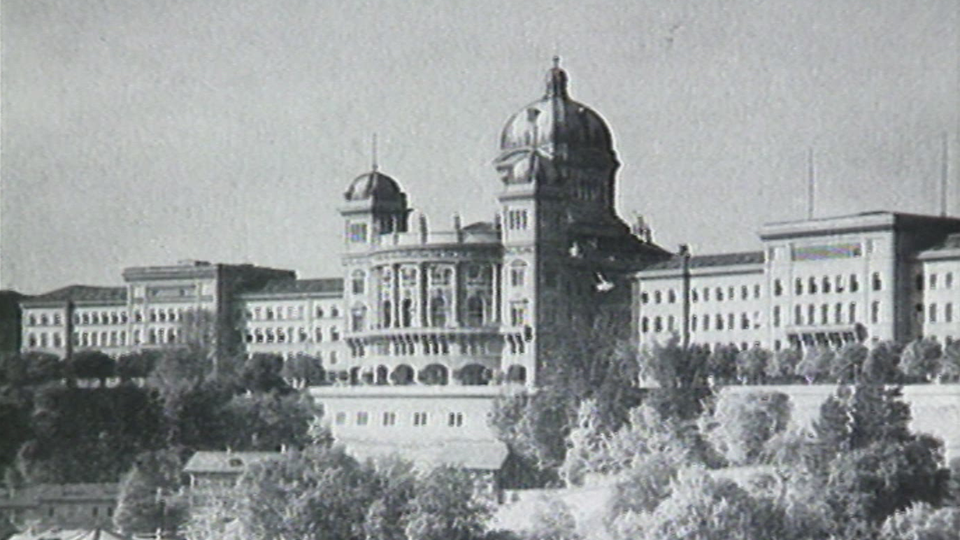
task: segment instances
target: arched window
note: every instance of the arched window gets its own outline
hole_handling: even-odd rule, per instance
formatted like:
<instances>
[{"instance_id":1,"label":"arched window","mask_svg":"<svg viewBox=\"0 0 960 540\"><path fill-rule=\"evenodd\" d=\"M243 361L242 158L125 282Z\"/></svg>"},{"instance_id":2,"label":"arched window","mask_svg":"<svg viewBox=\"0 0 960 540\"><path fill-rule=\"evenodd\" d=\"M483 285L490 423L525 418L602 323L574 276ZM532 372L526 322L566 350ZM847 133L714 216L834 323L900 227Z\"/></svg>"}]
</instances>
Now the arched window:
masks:
<instances>
[{"instance_id":1,"label":"arched window","mask_svg":"<svg viewBox=\"0 0 960 540\"><path fill-rule=\"evenodd\" d=\"M379 365L376 369L375 374L375 384L380 385L384 385L388 384L388 379L389 371L387 367L383 365Z\"/></svg>"},{"instance_id":2,"label":"arched window","mask_svg":"<svg viewBox=\"0 0 960 540\"><path fill-rule=\"evenodd\" d=\"M391 374L390 377L392 384L397 385L409 385L415 383L415 374L413 368L408 365L402 364L396 367Z\"/></svg>"},{"instance_id":3,"label":"arched window","mask_svg":"<svg viewBox=\"0 0 960 540\"><path fill-rule=\"evenodd\" d=\"M447 313L446 302L443 296L438 293L430 299L430 322L433 327L446 327Z\"/></svg>"},{"instance_id":4,"label":"arched window","mask_svg":"<svg viewBox=\"0 0 960 540\"><path fill-rule=\"evenodd\" d=\"M484 321L484 303L481 297L475 295L467 298L466 309L466 325L468 326L475 327L482 326Z\"/></svg>"},{"instance_id":5,"label":"arched window","mask_svg":"<svg viewBox=\"0 0 960 540\"><path fill-rule=\"evenodd\" d=\"M457 373L459 381L463 385L487 385L492 377L491 371L487 368L479 364L469 364L464 367Z\"/></svg>"},{"instance_id":6,"label":"arched window","mask_svg":"<svg viewBox=\"0 0 960 540\"><path fill-rule=\"evenodd\" d=\"M449 373L447 367L441 364L430 364L420 371L418 378L421 383L429 385L448 385Z\"/></svg>"}]
</instances>

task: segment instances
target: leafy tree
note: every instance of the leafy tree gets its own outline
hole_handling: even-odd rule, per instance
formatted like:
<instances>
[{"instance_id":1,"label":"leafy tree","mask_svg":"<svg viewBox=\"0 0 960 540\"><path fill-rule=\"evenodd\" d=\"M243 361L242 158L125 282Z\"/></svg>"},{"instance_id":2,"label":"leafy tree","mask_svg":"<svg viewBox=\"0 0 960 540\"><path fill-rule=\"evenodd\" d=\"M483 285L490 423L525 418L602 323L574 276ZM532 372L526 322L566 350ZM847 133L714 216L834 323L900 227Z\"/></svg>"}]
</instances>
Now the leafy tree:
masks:
<instances>
[{"instance_id":1,"label":"leafy tree","mask_svg":"<svg viewBox=\"0 0 960 540\"><path fill-rule=\"evenodd\" d=\"M123 380L128 380L136 378L147 378L153 370L158 362L161 354L154 350L145 350L128 353L120 356L117 360L117 375Z\"/></svg>"},{"instance_id":2,"label":"leafy tree","mask_svg":"<svg viewBox=\"0 0 960 540\"><path fill-rule=\"evenodd\" d=\"M387 459L376 464L379 496L368 508L363 524L363 529L366 540L407 540L404 521L411 508L410 503L416 495L417 479L411 463L395 459Z\"/></svg>"},{"instance_id":3,"label":"leafy tree","mask_svg":"<svg viewBox=\"0 0 960 540\"><path fill-rule=\"evenodd\" d=\"M310 443L309 428L315 414L312 402L309 396L298 394L278 395L280 394L263 394L237 395L224 405L217 414L222 417L224 422L228 427L224 432L225 438L223 442L227 447L239 450L278 450L283 446L302 448Z\"/></svg>"},{"instance_id":4,"label":"leafy tree","mask_svg":"<svg viewBox=\"0 0 960 540\"><path fill-rule=\"evenodd\" d=\"M833 361L830 367L830 375L833 380L840 383L850 383L858 381L861 377L863 367L870 353L866 346L856 343L852 343L843 346L838 353L834 356Z\"/></svg>"},{"instance_id":5,"label":"leafy tree","mask_svg":"<svg viewBox=\"0 0 960 540\"><path fill-rule=\"evenodd\" d=\"M85 350L76 353L68 361L68 371L70 375L82 379L98 379L101 387L106 386L106 379L115 375L116 371L116 363L111 357L100 351L94 350Z\"/></svg>"},{"instance_id":6,"label":"leafy tree","mask_svg":"<svg viewBox=\"0 0 960 540\"><path fill-rule=\"evenodd\" d=\"M277 538L293 538L305 540L359 540L363 538L363 525L369 506L377 498L377 482L372 468L363 466L338 447L284 453L275 460L268 460L252 465L241 479L237 489L239 514L248 539L257 540L273 540Z\"/></svg>"},{"instance_id":7,"label":"leafy tree","mask_svg":"<svg viewBox=\"0 0 960 540\"><path fill-rule=\"evenodd\" d=\"M792 382L795 376L797 366L802 359L802 354L797 348L789 348L778 351L772 355L766 367L766 377L770 382L779 383L787 383Z\"/></svg>"},{"instance_id":8,"label":"leafy tree","mask_svg":"<svg viewBox=\"0 0 960 540\"><path fill-rule=\"evenodd\" d=\"M117 508L113 518L115 526L124 534L151 533L158 530L167 531L177 530L187 519L186 507L180 499L169 497L181 487L180 474L183 463L176 451L170 450L144 453L138 456L134 466L123 478L121 482Z\"/></svg>"},{"instance_id":9,"label":"leafy tree","mask_svg":"<svg viewBox=\"0 0 960 540\"><path fill-rule=\"evenodd\" d=\"M54 354L33 351L22 354L22 357L26 365L25 368L26 382L29 384L42 384L59 380L62 376L62 361Z\"/></svg>"},{"instance_id":10,"label":"leafy tree","mask_svg":"<svg viewBox=\"0 0 960 540\"><path fill-rule=\"evenodd\" d=\"M28 379L27 370L27 361L23 356L17 353L8 353L0 354L0 384L15 386L19 386L27 384Z\"/></svg>"},{"instance_id":11,"label":"leafy tree","mask_svg":"<svg viewBox=\"0 0 960 540\"><path fill-rule=\"evenodd\" d=\"M404 519L404 529L409 540L470 540L484 538L486 523L491 515L491 507L477 496L473 479L469 472L462 469L446 466L439 466L423 476L416 487L416 493L411 502L411 509Z\"/></svg>"},{"instance_id":12,"label":"leafy tree","mask_svg":"<svg viewBox=\"0 0 960 540\"><path fill-rule=\"evenodd\" d=\"M284 361L281 373L283 379L295 388L302 388L322 384L326 381L325 372L323 368L321 359L316 357L304 354L298 354Z\"/></svg>"},{"instance_id":13,"label":"leafy tree","mask_svg":"<svg viewBox=\"0 0 960 540\"><path fill-rule=\"evenodd\" d=\"M829 451L837 452L862 448L877 441L903 442L911 437L908 426L910 418L909 406L902 400L902 390L898 387L889 388L870 385L859 385L849 388L839 387L835 395L826 400L821 406L819 419L814 423L814 430L821 445Z\"/></svg>"},{"instance_id":14,"label":"leafy tree","mask_svg":"<svg viewBox=\"0 0 960 540\"><path fill-rule=\"evenodd\" d=\"M613 536L617 539L648 539L665 540L686 538L695 539L731 539L754 540L790 538L783 512L769 501L753 497L733 481L713 478L704 469L692 468L680 471L677 480L672 483L670 496L661 502L652 512L626 513L613 524Z\"/></svg>"},{"instance_id":15,"label":"leafy tree","mask_svg":"<svg viewBox=\"0 0 960 540\"><path fill-rule=\"evenodd\" d=\"M225 449L237 430L236 420L229 415L224 414L224 409L236 395L233 387L215 380L209 380L193 386L175 386L167 388L162 395L163 411L166 427L167 444L173 446L184 446L189 448L219 450Z\"/></svg>"},{"instance_id":16,"label":"leafy tree","mask_svg":"<svg viewBox=\"0 0 960 540\"><path fill-rule=\"evenodd\" d=\"M676 478L681 464L670 454L658 452L644 455L633 463L631 468L625 472L622 479L618 481L606 511L605 520L609 527L626 516L653 512L660 503L670 495L672 483Z\"/></svg>"},{"instance_id":17,"label":"leafy tree","mask_svg":"<svg viewBox=\"0 0 960 540\"><path fill-rule=\"evenodd\" d=\"M895 343L887 341L878 343L870 349L861 371L861 381L870 384L899 384L902 380L903 375L898 366L900 359L900 352Z\"/></svg>"},{"instance_id":18,"label":"leafy tree","mask_svg":"<svg viewBox=\"0 0 960 540\"><path fill-rule=\"evenodd\" d=\"M558 498L549 498L534 507L532 521L534 525L532 529L524 532L522 540L581 540L582 536L577 532L577 522L568 505Z\"/></svg>"},{"instance_id":19,"label":"leafy tree","mask_svg":"<svg viewBox=\"0 0 960 540\"><path fill-rule=\"evenodd\" d=\"M955 540L960 529L960 508L953 507L937 508L925 503L917 503L904 510L899 511L888 517L881 528L879 540L921 539L926 540Z\"/></svg>"},{"instance_id":20,"label":"leafy tree","mask_svg":"<svg viewBox=\"0 0 960 540\"><path fill-rule=\"evenodd\" d=\"M943 350L939 342L931 339L921 338L908 343L902 352L900 365L905 375L915 380L922 381L931 381L940 370L940 363Z\"/></svg>"},{"instance_id":21,"label":"leafy tree","mask_svg":"<svg viewBox=\"0 0 960 540\"><path fill-rule=\"evenodd\" d=\"M927 436L923 436L900 444L882 440L840 455L831 462L827 472L827 483L823 496L832 510L836 533L845 538L874 538L878 527L888 516L917 502L939 504L945 493L947 475L940 467L942 443Z\"/></svg>"},{"instance_id":22,"label":"leafy tree","mask_svg":"<svg viewBox=\"0 0 960 540\"><path fill-rule=\"evenodd\" d=\"M939 378L946 382L960 382L960 339L954 340L948 339L943 349Z\"/></svg>"},{"instance_id":23,"label":"leafy tree","mask_svg":"<svg viewBox=\"0 0 960 540\"><path fill-rule=\"evenodd\" d=\"M806 350L803 358L796 367L796 374L804 379L807 384L812 384L825 378L829 373L835 354L828 348L815 348L813 347Z\"/></svg>"},{"instance_id":24,"label":"leafy tree","mask_svg":"<svg viewBox=\"0 0 960 540\"><path fill-rule=\"evenodd\" d=\"M599 414L594 400L585 400L580 403L576 424L571 430L567 438L567 450L565 454L564 461L559 471L561 477L567 485L580 485L585 474L601 472L607 472L608 460L606 442L606 433L601 432Z\"/></svg>"},{"instance_id":25,"label":"leafy tree","mask_svg":"<svg viewBox=\"0 0 960 540\"><path fill-rule=\"evenodd\" d=\"M495 400L492 412L488 420L500 439L506 443L519 457L531 463L534 469L526 473L532 481L541 477L541 471L554 470L563 462L566 450L566 438L572 426L571 418L576 407L576 401L572 396L552 387L546 387L534 394L520 392L502 395Z\"/></svg>"},{"instance_id":26,"label":"leafy tree","mask_svg":"<svg viewBox=\"0 0 960 540\"><path fill-rule=\"evenodd\" d=\"M240 376L241 386L253 392L289 391L290 389L281 375L284 361L280 355L258 353L251 356L244 364Z\"/></svg>"},{"instance_id":27,"label":"leafy tree","mask_svg":"<svg viewBox=\"0 0 960 540\"><path fill-rule=\"evenodd\" d=\"M701 429L710 443L733 465L746 465L755 463L761 455L765 445L772 437L786 429L790 420L791 406L789 395L777 392L759 392L741 393L725 392L720 394L715 409L701 419Z\"/></svg>"},{"instance_id":28,"label":"leafy tree","mask_svg":"<svg viewBox=\"0 0 960 540\"><path fill-rule=\"evenodd\" d=\"M737 377L741 384L760 384L764 381L764 377L772 355L771 351L758 347L753 347L740 352L737 356L737 361L736 365Z\"/></svg>"},{"instance_id":29,"label":"leafy tree","mask_svg":"<svg viewBox=\"0 0 960 540\"><path fill-rule=\"evenodd\" d=\"M737 369L737 357L739 353L738 349L734 346L730 345L721 345L710 352L707 358L707 374L718 384L728 384L736 381Z\"/></svg>"},{"instance_id":30,"label":"leafy tree","mask_svg":"<svg viewBox=\"0 0 960 540\"><path fill-rule=\"evenodd\" d=\"M31 415L33 406L32 399L32 393L21 388L11 387L0 387L0 423L2 434L0 438L0 471L7 469L14 463L19 449L22 444L33 436L33 430L31 420Z\"/></svg>"}]
</instances>

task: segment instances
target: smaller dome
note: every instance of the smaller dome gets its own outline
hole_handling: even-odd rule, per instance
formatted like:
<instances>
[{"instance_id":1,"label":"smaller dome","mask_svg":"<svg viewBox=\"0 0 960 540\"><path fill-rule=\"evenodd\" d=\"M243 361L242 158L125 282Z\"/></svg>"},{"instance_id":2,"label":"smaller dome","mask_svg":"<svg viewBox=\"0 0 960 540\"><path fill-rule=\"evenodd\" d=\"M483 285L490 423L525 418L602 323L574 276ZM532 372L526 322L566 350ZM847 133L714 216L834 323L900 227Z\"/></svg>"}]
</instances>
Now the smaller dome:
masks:
<instances>
[{"instance_id":1,"label":"smaller dome","mask_svg":"<svg viewBox=\"0 0 960 540\"><path fill-rule=\"evenodd\" d=\"M376 170L361 175L352 181L344 196L347 201L359 201L371 199L382 201L398 201L403 199L403 195L399 184L392 178Z\"/></svg>"}]
</instances>

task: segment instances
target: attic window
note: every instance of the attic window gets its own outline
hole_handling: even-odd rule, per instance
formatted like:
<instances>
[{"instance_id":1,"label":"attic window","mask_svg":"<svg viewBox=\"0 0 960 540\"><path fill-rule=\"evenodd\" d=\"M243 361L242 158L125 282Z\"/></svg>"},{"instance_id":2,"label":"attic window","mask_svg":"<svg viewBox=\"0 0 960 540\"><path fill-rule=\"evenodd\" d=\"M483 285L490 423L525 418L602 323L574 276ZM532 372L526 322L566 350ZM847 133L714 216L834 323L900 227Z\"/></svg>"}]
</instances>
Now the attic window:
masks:
<instances>
[{"instance_id":1,"label":"attic window","mask_svg":"<svg viewBox=\"0 0 960 540\"><path fill-rule=\"evenodd\" d=\"M243 462L241 459L237 458L231 458L228 463L232 467L239 467L243 466Z\"/></svg>"}]
</instances>

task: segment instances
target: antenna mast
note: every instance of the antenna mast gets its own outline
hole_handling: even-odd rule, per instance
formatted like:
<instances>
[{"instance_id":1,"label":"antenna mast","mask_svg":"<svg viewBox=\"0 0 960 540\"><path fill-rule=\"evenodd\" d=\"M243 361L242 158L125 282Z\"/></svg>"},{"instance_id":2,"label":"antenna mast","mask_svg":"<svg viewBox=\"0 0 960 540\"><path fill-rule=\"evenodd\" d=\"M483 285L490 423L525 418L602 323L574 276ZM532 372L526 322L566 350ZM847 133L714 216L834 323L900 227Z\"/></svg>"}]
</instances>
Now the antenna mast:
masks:
<instances>
[{"instance_id":1,"label":"antenna mast","mask_svg":"<svg viewBox=\"0 0 960 540\"><path fill-rule=\"evenodd\" d=\"M949 167L948 144L948 134L944 131L942 134L942 157L941 170L940 217L947 217L948 203L948 179Z\"/></svg>"},{"instance_id":2,"label":"antenna mast","mask_svg":"<svg viewBox=\"0 0 960 540\"><path fill-rule=\"evenodd\" d=\"M807 219L812 221L814 214L815 190L815 175L814 156L812 147L808 147L807 158L808 171L807 202Z\"/></svg>"}]
</instances>

